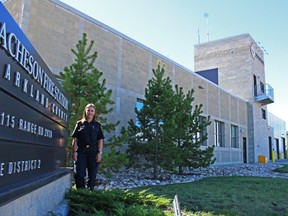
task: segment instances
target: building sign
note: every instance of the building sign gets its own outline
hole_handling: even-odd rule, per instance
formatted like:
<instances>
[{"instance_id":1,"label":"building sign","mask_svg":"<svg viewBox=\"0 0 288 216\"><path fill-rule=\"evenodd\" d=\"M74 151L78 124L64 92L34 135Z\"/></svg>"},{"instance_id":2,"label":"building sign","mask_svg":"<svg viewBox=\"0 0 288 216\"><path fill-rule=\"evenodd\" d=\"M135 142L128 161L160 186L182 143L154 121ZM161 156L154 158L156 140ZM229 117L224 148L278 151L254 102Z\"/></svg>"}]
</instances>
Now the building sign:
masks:
<instances>
[{"instance_id":1,"label":"building sign","mask_svg":"<svg viewBox=\"0 0 288 216\"><path fill-rule=\"evenodd\" d=\"M67 135L67 115L69 102L57 80L19 27L0 1L0 204L8 201L10 191L12 187L14 191L41 179L61 171L65 165L65 146Z\"/></svg>"}]
</instances>

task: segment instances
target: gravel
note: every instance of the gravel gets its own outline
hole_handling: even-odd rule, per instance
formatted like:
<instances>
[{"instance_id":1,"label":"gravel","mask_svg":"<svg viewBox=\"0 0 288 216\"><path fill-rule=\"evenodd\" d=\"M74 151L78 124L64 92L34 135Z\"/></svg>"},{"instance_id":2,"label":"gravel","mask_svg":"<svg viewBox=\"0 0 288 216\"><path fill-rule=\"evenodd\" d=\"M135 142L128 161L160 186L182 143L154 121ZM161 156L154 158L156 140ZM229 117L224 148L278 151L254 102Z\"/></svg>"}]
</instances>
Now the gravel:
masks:
<instances>
[{"instance_id":1,"label":"gravel","mask_svg":"<svg viewBox=\"0 0 288 216\"><path fill-rule=\"evenodd\" d=\"M282 173L274 172L275 169L283 166L279 163L269 163L265 164L259 163L253 164L246 164L224 165L213 165L208 168L204 168L195 170L186 170L186 173L183 175L179 175L171 173L160 173L159 175L160 179L156 180L152 178L152 170L129 169L118 173L114 174L112 178L106 178L104 175L98 174L97 179L97 185L95 189L114 189L112 188L126 189L143 186L154 185L162 185L178 183L184 183L196 181L202 179L206 177L219 176L255 176L260 177L283 178L288 178L288 173Z\"/></svg>"}]
</instances>

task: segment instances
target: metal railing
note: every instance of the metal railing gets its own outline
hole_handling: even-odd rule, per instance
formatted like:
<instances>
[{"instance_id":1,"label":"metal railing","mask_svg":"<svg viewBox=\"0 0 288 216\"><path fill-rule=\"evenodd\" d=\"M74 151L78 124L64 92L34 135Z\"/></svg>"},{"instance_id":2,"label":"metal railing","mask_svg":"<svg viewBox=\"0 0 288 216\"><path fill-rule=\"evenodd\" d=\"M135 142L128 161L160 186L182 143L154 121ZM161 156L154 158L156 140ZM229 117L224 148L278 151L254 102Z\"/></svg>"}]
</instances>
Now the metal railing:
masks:
<instances>
[{"instance_id":1,"label":"metal railing","mask_svg":"<svg viewBox=\"0 0 288 216\"><path fill-rule=\"evenodd\" d=\"M264 105L271 103L274 103L274 89L268 84L259 84L254 86L254 91L255 101L262 103Z\"/></svg>"}]
</instances>

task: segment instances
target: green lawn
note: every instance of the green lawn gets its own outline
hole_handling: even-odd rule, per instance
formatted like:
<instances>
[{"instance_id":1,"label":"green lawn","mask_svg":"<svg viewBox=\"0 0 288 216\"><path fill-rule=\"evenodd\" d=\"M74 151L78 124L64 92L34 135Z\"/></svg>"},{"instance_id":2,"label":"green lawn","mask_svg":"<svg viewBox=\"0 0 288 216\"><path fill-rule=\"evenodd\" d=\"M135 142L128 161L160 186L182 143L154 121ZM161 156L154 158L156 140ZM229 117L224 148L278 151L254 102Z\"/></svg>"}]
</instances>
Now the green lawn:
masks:
<instances>
[{"instance_id":1,"label":"green lawn","mask_svg":"<svg viewBox=\"0 0 288 216\"><path fill-rule=\"evenodd\" d=\"M266 216L279 215L283 216L288 215L288 178L237 177L211 177L190 183L175 184L159 186L149 186L125 190L95 191L95 192L76 190L72 190L66 194L71 206L70 215L85 216L89 215L102 216L139 216L173 216L172 200L177 193L179 199L180 207L184 215L195 215L200 216L225 215ZM288 165L284 165L278 172L288 172Z\"/></svg>"},{"instance_id":2,"label":"green lawn","mask_svg":"<svg viewBox=\"0 0 288 216\"><path fill-rule=\"evenodd\" d=\"M192 212L201 212L209 213L212 215L259 215L263 216L280 215L288 215L288 179L252 177L215 177L211 178L206 178L202 180L191 183L167 185L165 186L157 186L133 189L133 191L137 191L145 189L149 193L159 196L163 196L172 200L176 193L179 199L181 208L192 215Z\"/></svg>"}]
</instances>

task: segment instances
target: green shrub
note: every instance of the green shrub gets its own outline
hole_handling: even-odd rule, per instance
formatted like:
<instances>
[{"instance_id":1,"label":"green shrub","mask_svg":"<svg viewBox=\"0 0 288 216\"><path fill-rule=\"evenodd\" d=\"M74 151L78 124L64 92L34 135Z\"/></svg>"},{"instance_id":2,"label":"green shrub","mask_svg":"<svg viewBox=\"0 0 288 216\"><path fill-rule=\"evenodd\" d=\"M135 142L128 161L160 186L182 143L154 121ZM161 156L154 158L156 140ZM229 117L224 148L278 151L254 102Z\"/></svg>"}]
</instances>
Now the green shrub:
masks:
<instances>
[{"instance_id":1,"label":"green shrub","mask_svg":"<svg viewBox=\"0 0 288 216\"><path fill-rule=\"evenodd\" d=\"M158 196L158 197L151 194L148 194L142 191L140 192L133 192L126 190L115 189L107 191L101 190L95 191L83 190L79 190L71 189L66 195L69 201L70 207L70 211L69 215L86 216L90 215L99 216L107 216L111 215L116 216L159 216L171 215L171 209L172 201L166 198Z\"/></svg>"}]
</instances>

